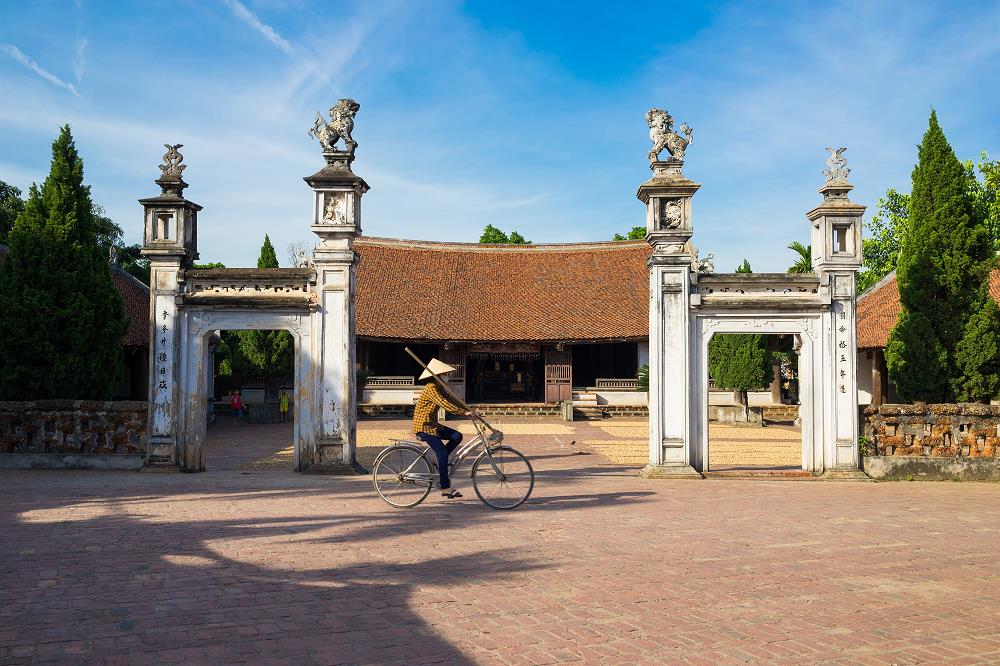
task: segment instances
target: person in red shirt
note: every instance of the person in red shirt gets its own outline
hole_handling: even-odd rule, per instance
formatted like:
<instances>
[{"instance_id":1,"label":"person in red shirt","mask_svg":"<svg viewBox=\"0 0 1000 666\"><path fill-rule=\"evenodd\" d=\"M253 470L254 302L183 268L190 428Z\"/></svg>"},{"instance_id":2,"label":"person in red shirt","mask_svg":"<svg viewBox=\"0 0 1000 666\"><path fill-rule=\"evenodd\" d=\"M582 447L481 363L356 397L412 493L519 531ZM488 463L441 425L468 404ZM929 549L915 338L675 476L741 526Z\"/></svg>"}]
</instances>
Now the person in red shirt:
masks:
<instances>
[{"instance_id":1,"label":"person in red shirt","mask_svg":"<svg viewBox=\"0 0 1000 666\"><path fill-rule=\"evenodd\" d=\"M240 427L240 417L245 406L239 390L234 389L232 392L229 403L232 412L234 427Z\"/></svg>"}]
</instances>

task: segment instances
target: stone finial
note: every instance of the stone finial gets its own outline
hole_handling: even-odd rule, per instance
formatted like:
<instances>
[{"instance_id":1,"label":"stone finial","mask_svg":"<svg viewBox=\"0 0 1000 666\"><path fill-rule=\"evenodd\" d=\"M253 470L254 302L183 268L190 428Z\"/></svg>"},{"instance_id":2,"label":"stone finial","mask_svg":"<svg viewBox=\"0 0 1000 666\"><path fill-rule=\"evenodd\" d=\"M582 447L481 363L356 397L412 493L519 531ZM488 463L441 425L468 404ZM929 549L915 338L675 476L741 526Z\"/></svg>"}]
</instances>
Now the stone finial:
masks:
<instances>
[{"instance_id":1,"label":"stone finial","mask_svg":"<svg viewBox=\"0 0 1000 666\"><path fill-rule=\"evenodd\" d=\"M178 151L184 144L162 144L167 149L163 156L163 164L159 165L161 176L153 182L161 187L161 196L182 198L184 189L188 186L182 177L182 173L187 167L183 162L183 155Z\"/></svg>"},{"instance_id":2,"label":"stone finial","mask_svg":"<svg viewBox=\"0 0 1000 666\"><path fill-rule=\"evenodd\" d=\"M659 161L659 154L665 149L669 152L672 160L683 162L686 149L693 141L693 130L686 124L682 123L680 127L681 135L673 131L674 118L665 110L655 108L648 111L645 117L650 129L649 136L654 146L648 155L651 166Z\"/></svg>"},{"instance_id":3,"label":"stone finial","mask_svg":"<svg viewBox=\"0 0 1000 666\"><path fill-rule=\"evenodd\" d=\"M842 155L847 150L846 146L836 149L826 146L826 150L831 153L826 162L828 168L822 171L828 182L838 182L847 183L851 169L847 167L847 160Z\"/></svg>"},{"instance_id":4,"label":"stone finial","mask_svg":"<svg viewBox=\"0 0 1000 666\"><path fill-rule=\"evenodd\" d=\"M183 156L179 151L183 144L163 144L167 150L163 157L163 163L159 166L162 178L175 177L181 177L182 173L186 168L186 165L182 164Z\"/></svg>"},{"instance_id":5,"label":"stone finial","mask_svg":"<svg viewBox=\"0 0 1000 666\"><path fill-rule=\"evenodd\" d=\"M354 118L361 106L353 99L345 98L340 100L329 109L329 122L325 121L321 113L317 112L313 126L306 131L319 141L327 164L341 166L349 170L354 158L357 145L352 136L354 125ZM342 139L347 150L338 150L336 145Z\"/></svg>"}]
</instances>

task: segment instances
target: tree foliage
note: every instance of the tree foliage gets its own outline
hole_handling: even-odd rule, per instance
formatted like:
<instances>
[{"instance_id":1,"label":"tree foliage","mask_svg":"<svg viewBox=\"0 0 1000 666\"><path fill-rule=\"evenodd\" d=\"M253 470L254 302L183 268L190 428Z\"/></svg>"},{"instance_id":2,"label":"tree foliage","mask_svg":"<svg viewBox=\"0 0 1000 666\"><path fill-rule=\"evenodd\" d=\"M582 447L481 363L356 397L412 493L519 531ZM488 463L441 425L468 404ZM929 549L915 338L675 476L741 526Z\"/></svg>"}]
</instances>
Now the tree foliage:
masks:
<instances>
[{"instance_id":1,"label":"tree foliage","mask_svg":"<svg viewBox=\"0 0 1000 666\"><path fill-rule=\"evenodd\" d=\"M646 230L645 226L635 226L624 236L616 232L612 239L614 241L637 240L644 240L646 235Z\"/></svg>"},{"instance_id":2,"label":"tree foliage","mask_svg":"<svg viewBox=\"0 0 1000 666\"><path fill-rule=\"evenodd\" d=\"M928 128L919 147L917 164L912 175L913 189L908 205L909 223L903 238L897 266L897 280L902 308L900 317L890 336L885 355L889 372L900 395L907 399L931 402L947 402L959 398L978 400L989 398L981 391L992 383L989 379L969 376L995 366L996 356L973 354L970 350L980 342L973 336L995 316L996 308L989 305L986 282L993 259L993 241L984 219L984 209L970 192L968 169L956 157L932 110Z\"/></svg>"},{"instance_id":3,"label":"tree foliage","mask_svg":"<svg viewBox=\"0 0 1000 666\"><path fill-rule=\"evenodd\" d=\"M265 238L262 245L257 263L257 269L279 268L279 264L276 255L275 250L267 234L265 234Z\"/></svg>"},{"instance_id":4,"label":"tree foliage","mask_svg":"<svg viewBox=\"0 0 1000 666\"><path fill-rule=\"evenodd\" d=\"M794 241L786 247L796 253L797 257L795 263L787 269L787 273L796 274L812 273L812 268L811 245L806 245L798 241Z\"/></svg>"},{"instance_id":5,"label":"tree foliage","mask_svg":"<svg viewBox=\"0 0 1000 666\"><path fill-rule=\"evenodd\" d=\"M771 354L767 347L766 340L763 335L733 334L716 334L709 340L709 374L716 387L739 392L742 403L748 411L748 391L766 388L771 381L773 372ZM752 273L749 262L745 259L743 263L736 269L737 273Z\"/></svg>"},{"instance_id":6,"label":"tree foliage","mask_svg":"<svg viewBox=\"0 0 1000 666\"><path fill-rule=\"evenodd\" d=\"M221 355L220 374L227 375L236 373L245 379L290 378L294 372L294 339L289 331L275 330L241 330L225 332L218 346L216 354ZM279 264L269 236L265 235L256 266L261 269L279 268ZM211 264L203 267L219 267L224 268L223 264Z\"/></svg>"},{"instance_id":7,"label":"tree foliage","mask_svg":"<svg viewBox=\"0 0 1000 666\"><path fill-rule=\"evenodd\" d=\"M866 237L862 242L863 254L863 269L858 275L857 287L859 293L866 291L896 268L899 256L909 225L909 209L910 195L890 188L878 202L875 213L870 221L865 223ZM978 163L968 160L963 163L968 191L977 218L982 219L993 244L994 250L1000 251L1000 160L990 160L988 154L983 150Z\"/></svg>"},{"instance_id":8,"label":"tree foliage","mask_svg":"<svg viewBox=\"0 0 1000 666\"><path fill-rule=\"evenodd\" d=\"M489 223L485 228L480 238L479 242L485 244L512 244L517 245L530 244L533 242L526 239L516 231L512 231L509 235Z\"/></svg>"},{"instance_id":9,"label":"tree foliage","mask_svg":"<svg viewBox=\"0 0 1000 666\"><path fill-rule=\"evenodd\" d=\"M121 343L127 324L121 297L110 276L108 247L101 247L101 234L108 233L107 217L102 217L90 198L90 187L83 184L83 163L76 149L69 126L64 126L52 146L51 171L41 187L32 184L23 210L18 215L9 234L10 253L0 267L0 399L19 400L58 398L81 399L111 399L121 377L123 352Z\"/></svg>"},{"instance_id":10,"label":"tree foliage","mask_svg":"<svg viewBox=\"0 0 1000 666\"><path fill-rule=\"evenodd\" d=\"M22 194L20 189L4 182L0 180L0 243L6 243L10 232L18 215L24 210L24 201L21 197Z\"/></svg>"}]
</instances>

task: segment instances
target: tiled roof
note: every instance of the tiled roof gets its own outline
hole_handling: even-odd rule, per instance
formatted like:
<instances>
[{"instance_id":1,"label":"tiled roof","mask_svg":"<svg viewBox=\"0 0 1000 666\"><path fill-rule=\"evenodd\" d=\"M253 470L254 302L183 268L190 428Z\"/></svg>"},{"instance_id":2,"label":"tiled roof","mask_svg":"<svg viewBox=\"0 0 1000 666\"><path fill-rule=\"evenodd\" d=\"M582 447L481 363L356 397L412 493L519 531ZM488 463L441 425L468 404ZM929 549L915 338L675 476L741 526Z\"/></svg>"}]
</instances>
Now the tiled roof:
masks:
<instances>
[{"instance_id":1,"label":"tiled roof","mask_svg":"<svg viewBox=\"0 0 1000 666\"><path fill-rule=\"evenodd\" d=\"M125 270L117 266L111 266L112 279L121 295L123 300L125 312L129 322L122 344L126 347L149 347L149 318L150 296L148 287Z\"/></svg>"},{"instance_id":2,"label":"tiled roof","mask_svg":"<svg viewBox=\"0 0 1000 666\"><path fill-rule=\"evenodd\" d=\"M893 271L874 286L857 298L857 336L859 349L886 348L889 335L897 320L901 309L895 271ZM1000 303L1000 268L990 273L990 296Z\"/></svg>"},{"instance_id":3,"label":"tiled roof","mask_svg":"<svg viewBox=\"0 0 1000 666\"><path fill-rule=\"evenodd\" d=\"M578 244L513 246L426 242L362 237L353 244L360 257L357 270L356 329L359 336L397 340L532 341L639 339L648 337L648 257L651 249L645 241Z\"/></svg>"}]
</instances>

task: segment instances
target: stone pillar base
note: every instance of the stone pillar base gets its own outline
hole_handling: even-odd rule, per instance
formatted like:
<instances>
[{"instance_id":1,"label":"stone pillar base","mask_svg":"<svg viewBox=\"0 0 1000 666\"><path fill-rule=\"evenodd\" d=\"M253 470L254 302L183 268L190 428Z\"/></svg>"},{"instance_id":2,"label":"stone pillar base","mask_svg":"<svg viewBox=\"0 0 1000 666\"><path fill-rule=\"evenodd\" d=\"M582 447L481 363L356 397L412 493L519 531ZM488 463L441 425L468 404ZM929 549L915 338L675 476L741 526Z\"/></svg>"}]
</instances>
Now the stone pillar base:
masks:
<instances>
[{"instance_id":1,"label":"stone pillar base","mask_svg":"<svg viewBox=\"0 0 1000 666\"><path fill-rule=\"evenodd\" d=\"M639 477L649 479L703 479L704 477L690 465L648 465L639 470Z\"/></svg>"},{"instance_id":2,"label":"stone pillar base","mask_svg":"<svg viewBox=\"0 0 1000 666\"><path fill-rule=\"evenodd\" d=\"M856 468L836 468L829 469L816 477L817 479L827 481L841 481L868 482L873 480L861 470Z\"/></svg>"},{"instance_id":3,"label":"stone pillar base","mask_svg":"<svg viewBox=\"0 0 1000 666\"><path fill-rule=\"evenodd\" d=\"M321 463L312 465L302 471L305 474L340 475L358 475L367 474L368 470L356 462L351 464L339 462L340 463Z\"/></svg>"}]
</instances>

